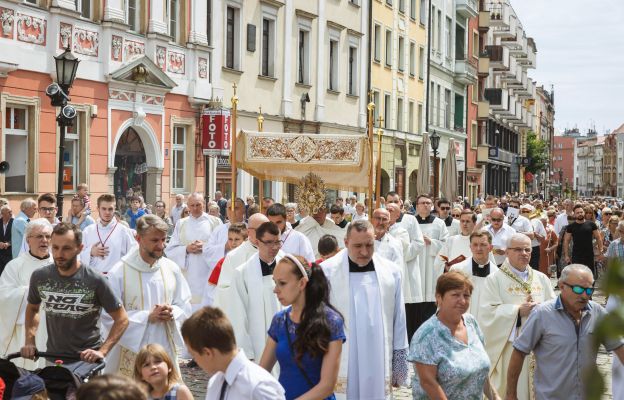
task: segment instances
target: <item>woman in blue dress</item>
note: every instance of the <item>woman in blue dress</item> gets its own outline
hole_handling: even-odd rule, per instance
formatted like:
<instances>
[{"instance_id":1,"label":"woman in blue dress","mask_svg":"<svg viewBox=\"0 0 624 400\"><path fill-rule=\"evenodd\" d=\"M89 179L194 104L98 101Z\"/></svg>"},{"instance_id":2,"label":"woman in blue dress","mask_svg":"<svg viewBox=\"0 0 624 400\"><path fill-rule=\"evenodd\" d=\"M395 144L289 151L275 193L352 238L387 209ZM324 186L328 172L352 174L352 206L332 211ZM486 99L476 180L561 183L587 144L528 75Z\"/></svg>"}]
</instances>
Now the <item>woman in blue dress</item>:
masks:
<instances>
[{"instance_id":1,"label":"woman in blue dress","mask_svg":"<svg viewBox=\"0 0 624 400\"><path fill-rule=\"evenodd\" d=\"M310 264L303 257L287 254L278 262L272 274L276 285L274 291L282 305L289 306L275 315L269 328L266 346L259 364L270 372L277 361L280 366L279 382L284 387L287 399L327 399L331 400L335 399L333 392L337 379L343 342L346 340L343 324L343 317L329 302L329 284L320 266L314 263Z\"/></svg>"},{"instance_id":2,"label":"woman in blue dress","mask_svg":"<svg viewBox=\"0 0 624 400\"><path fill-rule=\"evenodd\" d=\"M469 277L458 271L452 271L441 275L436 284L436 300L438 311L416 331L411 341L408 360L414 363L416 373L412 386L414 400L434 399L439 400L453 399L470 400L482 400L484 393L488 400L500 400L499 396L489 379L490 360L485 350L483 335L474 317L468 313L473 286Z\"/></svg>"}]
</instances>

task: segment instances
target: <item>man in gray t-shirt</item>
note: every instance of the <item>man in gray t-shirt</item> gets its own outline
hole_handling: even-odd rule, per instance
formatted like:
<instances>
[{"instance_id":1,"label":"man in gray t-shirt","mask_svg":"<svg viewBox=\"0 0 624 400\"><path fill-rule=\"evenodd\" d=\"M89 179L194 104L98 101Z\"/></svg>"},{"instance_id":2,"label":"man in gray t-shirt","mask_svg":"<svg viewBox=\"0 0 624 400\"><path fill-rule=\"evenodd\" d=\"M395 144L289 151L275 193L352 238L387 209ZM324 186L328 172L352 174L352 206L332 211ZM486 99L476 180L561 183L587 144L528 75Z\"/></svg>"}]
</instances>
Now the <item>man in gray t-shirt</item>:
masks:
<instances>
[{"instance_id":1,"label":"man in gray t-shirt","mask_svg":"<svg viewBox=\"0 0 624 400\"><path fill-rule=\"evenodd\" d=\"M86 362L95 362L103 358L119 339L128 325L128 318L122 303L113 293L105 277L89 267L82 265L77 259L83 246L81 241L82 235L79 229L72 224L61 223L54 228L51 240L54 263L36 270L31 276L25 320L26 330L26 340L21 352L24 357L33 358L35 354L35 334L39 324L38 314L42 303L45 311L48 336L46 351L64 357L70 361L79 357ZM113 318L114 323L106 340L102 342L98 322L102 307Z\"/></svg>"}]
</instances>

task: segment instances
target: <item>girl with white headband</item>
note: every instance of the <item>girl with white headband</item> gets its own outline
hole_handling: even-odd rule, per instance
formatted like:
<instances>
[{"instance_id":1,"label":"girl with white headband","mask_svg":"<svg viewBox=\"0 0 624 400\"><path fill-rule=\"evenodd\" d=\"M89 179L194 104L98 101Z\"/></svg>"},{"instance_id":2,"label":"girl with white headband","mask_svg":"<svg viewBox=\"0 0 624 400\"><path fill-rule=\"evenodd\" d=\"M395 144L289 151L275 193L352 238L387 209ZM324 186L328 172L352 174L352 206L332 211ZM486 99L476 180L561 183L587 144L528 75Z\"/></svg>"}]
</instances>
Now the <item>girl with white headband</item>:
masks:
<instances>
[{"instance_id":1,"label":"girl with white headband","mask_svg":"<svg viewBox=\"0 0 624 400\"><path fill-rule=\"evenodd\" d=\"M333 391L337 379L343 342L346 340L343 317L329 302L329 284L320 266L315 263L309 263L301 256L286 254L277 264L273 272L273 278L276 284L274 291L282 305L289 306L275 315L269 328L267 342L259 365L270 372L277 361L280 365L279 383L284 387L287 399L335 399Z\"/></svg>"}]
</instances>

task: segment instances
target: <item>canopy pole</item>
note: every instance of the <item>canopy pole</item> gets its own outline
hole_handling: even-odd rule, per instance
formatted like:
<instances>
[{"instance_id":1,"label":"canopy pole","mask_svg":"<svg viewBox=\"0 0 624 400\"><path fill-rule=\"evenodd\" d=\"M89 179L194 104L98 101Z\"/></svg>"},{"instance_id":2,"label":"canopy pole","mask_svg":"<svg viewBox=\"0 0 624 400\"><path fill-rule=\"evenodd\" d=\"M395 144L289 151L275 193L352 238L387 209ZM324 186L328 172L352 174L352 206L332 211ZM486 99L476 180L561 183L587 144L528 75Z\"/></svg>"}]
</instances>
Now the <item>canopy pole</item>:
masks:
<instances>
[{"instance_id":1,"label":"canopy pole","mask_svg":"<svg viewBox=\"0 0 624 400\"><path fill-rule=\"evenodd\" d=\"M231 186L232 190L231 203L231 209L233 213L235 209L235 205L237 182L237 160L236 156L237 142L237 107L239 99L236 94L236 90L237 86L236 83L233 83L233 95L231 99L232 107L232 129L231 150Z\"/></svg>"},{"instance_id":2,"label":"canopy pole","mask_svg":"<svg viewBox=\"0 0 624 400\"><path fill-rule=\"evenodd\" d=\"M368 195L368 202L367 204L369 217L372 218L373 206L373 202L372 204L374 181L373 183L374 170L375 166L373 161L374 151L374 143L373 120L373 114L375 106L374 102L372 100L373 92L369 90L369 102L367 107L368 111L368 132L369 146L370 168L369 172Z\"/></svg>"},{"instance_id":3,"label":"canopy pole","mask_svg":"<svg viewBox=\"0 0 624 400\"><path fill-rule=\"evenodd\" d=\"M383 132L381 128L384 119L380 115L378 119L379 123L379 127L377 133L378 143L378 147L377 154L378 156L376 168L377 168L376 175L376 191L375 195L376 199L376 209L380 208L381 204L381 197L382 193L381 182L381 171L382 163L381 165L382 157L382 134Z\"/></svg>"},{"instance_id":4,"label":"canopy pole","mask_svg":"<svg viewBox=\"0 0 624 400\"><path fill-rule=\"evenodd\" d=\"M260 178L258 179L259 181L258 204L261 214L263 212L262 205L263 207L264 189L264 180ZM258 132L263 132L263 126L264 118L262 115L262 110L260 105L259 109L259 113L257 118Z\"/></svg>"}]
</instances>

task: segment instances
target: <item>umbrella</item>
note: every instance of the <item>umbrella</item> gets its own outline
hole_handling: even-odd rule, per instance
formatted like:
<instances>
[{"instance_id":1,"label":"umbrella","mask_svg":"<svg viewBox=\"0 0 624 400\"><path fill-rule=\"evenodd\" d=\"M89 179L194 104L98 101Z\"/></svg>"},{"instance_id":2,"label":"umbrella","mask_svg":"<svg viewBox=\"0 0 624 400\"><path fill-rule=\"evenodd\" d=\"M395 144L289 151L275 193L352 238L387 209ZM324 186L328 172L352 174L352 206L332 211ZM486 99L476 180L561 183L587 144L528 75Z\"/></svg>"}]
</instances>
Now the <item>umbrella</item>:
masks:
<instances>
[{"instance_id":1,"label":"umbrella","mask_svg":"<svg viewBox=\"0 0 624 400\"><path fill-rule=\"evenodd\" d=\"M416 190L418 195L430 193L430 173L429 150L430 146L428 133L424 132L423 136L421 148L418 172L416 184Z\"/></svg>"},{"instance_id":2,"label":"umbrella","mask_svg":"<svg viewBox=\"0 0 624 400\"><path fill-rule=\"evenodd\" d=\"M457 198L457 165L455 153L455 143L453 139L449 139L448 146L448 152L442 176L440 189L444 197L452 202Z\"/></svg>"}]
</instances>

